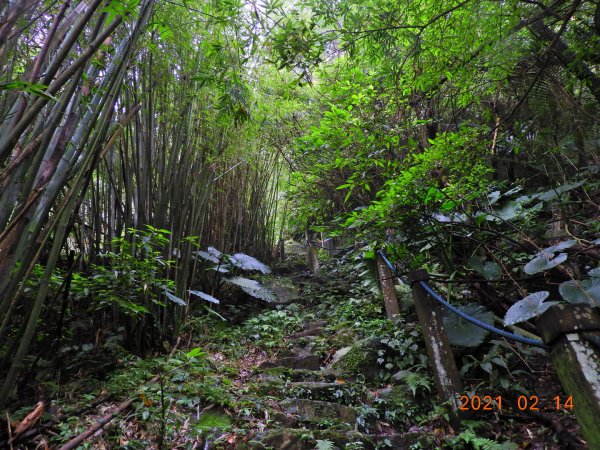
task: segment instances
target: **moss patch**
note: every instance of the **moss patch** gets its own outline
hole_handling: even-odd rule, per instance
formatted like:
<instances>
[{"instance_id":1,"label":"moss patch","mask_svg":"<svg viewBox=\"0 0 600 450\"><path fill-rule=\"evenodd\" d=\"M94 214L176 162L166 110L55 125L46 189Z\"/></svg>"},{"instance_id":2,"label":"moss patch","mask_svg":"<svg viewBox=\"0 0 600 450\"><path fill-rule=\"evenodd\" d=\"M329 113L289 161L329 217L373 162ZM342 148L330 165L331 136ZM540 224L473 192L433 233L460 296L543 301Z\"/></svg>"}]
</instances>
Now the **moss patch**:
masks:
<instances>
[{"instance_id":1,"label":"moss patch","mask_svg":"<svg viewBox=\"0 0 600 450\"><path fill-rule=\"evenodd\" d=\"M202 414L196 424L196 428L201 430L208 431L215 429L229 429L231 426L231 419L226 414L218 412L213 412L209 411Z\"/></svg>"},{"instance_id":2,"label":"moss patch","mask_svg":"<svg viewBox=\"0 0 600 450\"><path fill-rule=\"evenodd\" d=\"M345 373L352 375L357 375L361 374L368 378L374 379L378 377L379 367L377 361L379 357L378 350L382 349L381 339L376 337L361 340L352 346L349 351L340 358L333 366L336 369L342 370Z\"/></svg>"}]
</instances>

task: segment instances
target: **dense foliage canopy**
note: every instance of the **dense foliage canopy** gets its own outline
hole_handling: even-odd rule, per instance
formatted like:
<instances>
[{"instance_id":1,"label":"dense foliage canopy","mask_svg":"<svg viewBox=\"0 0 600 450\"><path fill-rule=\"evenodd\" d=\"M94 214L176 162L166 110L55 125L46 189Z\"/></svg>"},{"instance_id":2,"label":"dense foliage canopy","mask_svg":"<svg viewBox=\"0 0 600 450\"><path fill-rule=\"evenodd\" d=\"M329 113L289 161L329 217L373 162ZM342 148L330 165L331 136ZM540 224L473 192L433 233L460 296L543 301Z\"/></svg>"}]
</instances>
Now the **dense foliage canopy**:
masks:
<instances>
[{"instance_id":1,"label":"dense foliage canopy","mask_svg":"<svg viewBox=\"0 0 600 450\"><path fill-rule=\"evenodd\" d=\"M90 336L143 355L162 348L198 310L221 315L210 306L233 285L252 296L269 300L271 294L240 272L263 269L244 254L271 262L278 242L313 230L355 244L367 259L384 246L402 271L423 266L445 278L475 283L468 300L483 304L501 318L520 299L528 300L526 311L508 315L507 322L521 322L542 312L544 299L600 304L598 277L600 218L600 2L589 0L423 0L244 1L188 0L10 0L0 5L0 370L2 405L28 385L23 368L31 372L49 354L65 355L69 344ZM59 356L46 362L56 370L64 365Z\"/></svg>"}]
</instances>

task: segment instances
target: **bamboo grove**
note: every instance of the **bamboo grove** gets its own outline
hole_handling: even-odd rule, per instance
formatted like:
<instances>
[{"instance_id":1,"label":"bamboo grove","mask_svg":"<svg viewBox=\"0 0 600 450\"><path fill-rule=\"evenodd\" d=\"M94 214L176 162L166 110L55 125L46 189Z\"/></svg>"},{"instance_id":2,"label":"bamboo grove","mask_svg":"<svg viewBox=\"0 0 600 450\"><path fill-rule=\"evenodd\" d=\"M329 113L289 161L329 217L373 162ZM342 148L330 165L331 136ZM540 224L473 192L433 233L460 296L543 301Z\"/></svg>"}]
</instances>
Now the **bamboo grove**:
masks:
<instances>
[{"instance_id":1,"label":"bamboo grove","mask_svg":"<svg viewBox=\"0 0 600 450\"><path fill-rule=\"evenodd\" d=\"M246 141L251 100L242 66L248 58L240 5L175 5L153 1L57 1L19 0L0 5L0 304L3 383L0 404L9 398L23 369L35 368L27 357L34 342L37 352L54 351L63 336L65 315L73 317L87 310L95 311L89 323L99 329L127 327L132 350L143 353L153 348L144 340L146 335L172 336L185 319L191 305L181 307L168 299L189 302L187 290L194 282L194 250L214 244L224 251L234 251L248 244L254 254L269 258L275 234L275 213L279 166L276 155L259 150L260 142ZM118 305L89 306L99 299L82 292L74 305L67 294L74 272L87 274L92 268L110 265L110 255L130 250L134 260L136 256L152 256L157 264L146 272L150 278L170 281L167 297L158 284L141 288L143 302L125 315ZM137 230L161 230L143 235L153 248L142 248ZM35 293L29 290L32 277L36 280ZM58 286L52 285L60 272ZM231 148L245 146L243 152Z\"/></svg>"},{"instance_id":2,"label":"bamboo grove","mask_svg":"<svg viewBox=\"0 0 600 450\"><path fill-rule=\"evenodd\" d=\"M591 0L445 0L228 1L208 0L11 0L0 3L0 351L1 403L27 388L32 373L44 363L54 376L66 366L60 352L66 342L87 339L93 348L117 342L136 355L166 350L197 309L205 307L188 294L199 286L219 287L219 267L208 268L198 253L211 246L223 253L246 252L268 262L279 238L303 234L308 227L372 246L388 245L389 254L415 268L427 265L435 271L465 276L493 266L494 275L512 277L526 259L554 239L576 239L578 264L548 280L556 285L585 277L578 266L597 266L600 69L600 4ZM499 317L531 287L514 282L491 307Z\"/></svg>"}]
</instances>

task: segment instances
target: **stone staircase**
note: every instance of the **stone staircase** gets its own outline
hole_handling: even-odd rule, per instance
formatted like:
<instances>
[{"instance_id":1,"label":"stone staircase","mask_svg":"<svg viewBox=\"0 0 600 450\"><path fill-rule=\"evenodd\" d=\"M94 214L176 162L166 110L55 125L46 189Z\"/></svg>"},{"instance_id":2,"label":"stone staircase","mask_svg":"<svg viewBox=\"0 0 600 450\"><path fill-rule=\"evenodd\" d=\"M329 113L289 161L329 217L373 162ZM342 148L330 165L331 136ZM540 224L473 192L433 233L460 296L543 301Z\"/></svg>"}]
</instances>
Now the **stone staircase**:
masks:
<instances>
[{"instance_id":1,"label":"stone staircase","mask_svg":"<svg viewBox=\"0 0 600 450\"><path fill-rule=\"evenodd\" d=\"M303 450L319 448L348 449L371 449L380 448L403 449L418 441L419 436L415 433L404 433L390 432L386 433L368 432L365 420L361 415L361 399L365 397L366 391L364 384L348 378L331 363L327 364L314 352L315 340L324 334L327 322L322 320L305 324L303 331L293 334L288 338L292 343L291 349L274 361L268 361L259 366L251 380L262 395L268 395L272 400L272 408L266 411L267 427L237 448L252 449Z\"/></svg>"}]
</instances>

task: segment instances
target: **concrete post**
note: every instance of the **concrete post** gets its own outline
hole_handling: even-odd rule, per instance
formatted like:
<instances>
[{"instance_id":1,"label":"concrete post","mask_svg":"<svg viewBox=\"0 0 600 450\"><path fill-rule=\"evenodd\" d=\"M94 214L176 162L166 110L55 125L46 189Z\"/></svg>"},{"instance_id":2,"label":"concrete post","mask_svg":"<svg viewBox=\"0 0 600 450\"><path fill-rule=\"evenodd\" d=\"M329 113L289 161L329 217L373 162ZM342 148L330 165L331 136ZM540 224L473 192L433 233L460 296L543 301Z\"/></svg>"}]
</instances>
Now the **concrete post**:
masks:
<instances>
[{"instance_id":1,"label":"concrete post","mask_svg":"<svg viewBox=\"0 0 600 450\"><path fill-rule=\"evenodd\" d=\"M551 307L538 318L536 324L542 335L544 342L551 347L551 359L565 391L572 398L571 405L567 403L566 407L573 410L586 441L590 449L600 449L600 314L598 309L585 304L559 304Z\"/></svg>"},{"instance_id":2,"label":"concrete post","mask_svg":"<svg viewBox=\"0 0 600 450\"><path fill-rule=\"evenodd\" d=\"M383 294L384 302L387 318L394 321L395 316L399 314L399 308L394 286L393 276L390 269L379 254L376 255L376 265L381 289Z\"/></svg>"},{"instance_id":3,"label":"concrete post","mask_svg":"<svg viewBox=\"0 0 600 450\"><path fill-rule=\"evenodd\" d=\"M462 381L454 359L453 353L444 328L441 309L440 305L422 288L419 281L427 281L429 277L427 271L423 269L411 271L408 275L411 286L413 298L433 371L439 396L451 405L450 418L451 424L458 429L460 424L459 396L463 389Z\"/></svg>"},{"instance_id":4,"label":"concrete post","mask_svg":"<svg viewBox=\"0 0 600 450\"><path fill-rule=\"evenodd\" d=\"M317 274L319 270L319 263L317 251L317 247L314 244L315 239L314 238L314 232L308 230L306 231L307 251L307 264L308 268L313 274Z\"/></svg>"}]
</instances>

